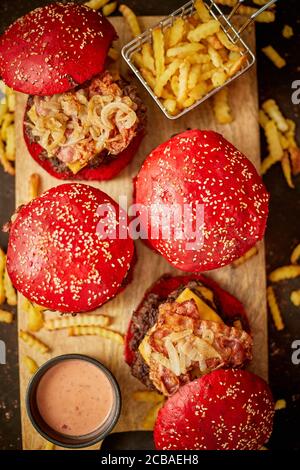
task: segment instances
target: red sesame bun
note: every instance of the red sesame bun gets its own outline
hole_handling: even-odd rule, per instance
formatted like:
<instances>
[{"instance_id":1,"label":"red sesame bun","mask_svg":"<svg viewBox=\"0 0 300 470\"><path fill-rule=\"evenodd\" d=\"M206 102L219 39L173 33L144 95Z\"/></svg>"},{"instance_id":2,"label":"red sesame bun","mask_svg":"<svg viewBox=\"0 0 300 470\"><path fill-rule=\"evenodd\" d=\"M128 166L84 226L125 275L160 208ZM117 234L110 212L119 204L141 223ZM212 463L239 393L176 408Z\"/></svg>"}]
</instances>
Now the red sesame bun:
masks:
<instances>
[{"instance_id":1,"label":"red sesame bun","mask_svg":"<svg viewBox=\"0 0 300 470\"><path fill-rule=\"evenodd\" d=\"M160 450L259 450L268 440L272 431L274 411L274 406L271 392L266 382L259 377L247 371L241 370L220 370L208 374L185 385L174 395L168 399L158 415L154 430L155 447Z\"/></svg>"},{"instance_id":2,"label":"red sesame bun","mask_svg":"<svg viewBox=\"0 0 300 470\"><path fill-rule=\"evenodd\" d=\"M224 320L228 322L238 320L242 322L243 329L247 332L250 332L249 322L244 308L241 302L235 297L223 289L214 281L206 276L193 274L189 275L175 276L167 274L160 278L148 289L139 305L133 314L126 333L124 354L126 363L131 366L135 361L138 348L138 341L134 341L137 334L141 334L141 341L145 334L140 326L142 324L146 324L146 332L152 325L147 325L147 319L143 318L144 314L144 300L151 294L156 294L162 304L172 292L194 280L199 280L205 286L212 289L217 301L224 316Z\"/></svg>"},{"instance_id":3,"label":"red sesame bun","mask_svg":"<svg viewBox=\"0 0 300 470\"><path fill-rule=\"evenodd\" d=\"M176 240L173 232L169 238L151 239L152 226L147 220L143 220L144 229L150 232L148 244L162 255L174 266L184 271L195 272L210 270L229 264L247 251L263 237L267 221L269 196L261 179L251 162L231 144L219 134L212 131L201 131L196 129L181 133L155 148L144 162L136 178L135 185L135 202L149 207L155 204L173 206L176 202L181 208L185 204L191 205L202 204L204 208L204 239L203 246L193 251L186 249L186 241L194 242L193 236L188 234L185 240Z\"/></svg>"},{"instance_id":4,"label":"red sesame bun","mask_svg":"<svg viewBox=\"0 0 300 470\"><path fill-rule=\"evenodd\" d=\"M96 230L100 217L96 212L99 205L106 203L112 205L116 212L117 220L125 214L115 201L98 189L83 184L73 183L58 186L47 191L37 198L19 209L15 221L11 224L7 260L7 269L15 288L30 300L47 308L64 312L82 312L95 309L116 295L123 287L134 256L134 245L132 239L112 239L102 240Z\"/></svg>"},{"instance_id":5,"label":"red sesame bun","mask_svg":"<svg viewBox=\"0 0 300 470\"><path fill-rule=\"evenodd\" d=\"M0 38L0 75L7 85L17 91L34 95L51 95L65 92L86 81L103 71L109 47L117 35L114 28L107 19L98 12L83 5L72 3L53 3L46 6L35 9L12 24Z\"/></svg>"}]
</instances>

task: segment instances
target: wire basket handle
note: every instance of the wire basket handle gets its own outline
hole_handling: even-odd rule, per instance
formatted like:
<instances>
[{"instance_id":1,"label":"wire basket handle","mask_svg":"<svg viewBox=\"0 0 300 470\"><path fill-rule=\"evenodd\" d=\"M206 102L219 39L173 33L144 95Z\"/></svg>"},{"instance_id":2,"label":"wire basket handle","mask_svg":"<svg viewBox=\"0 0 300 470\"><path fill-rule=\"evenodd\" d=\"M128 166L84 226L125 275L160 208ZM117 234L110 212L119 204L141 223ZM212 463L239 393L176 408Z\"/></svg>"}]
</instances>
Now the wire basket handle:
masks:
<instances>
[{"instance_id":1,"label":"wire basket handle","mask_svg":"<svg viewBox=\"0 0 300 470\"><path fill-rule=\"evenodd\" d=\"M277 1L278 0L270 0L269 2L264 5L250 16L240 28L238 31L238 34L241 34L258 16ZM244 3L244 0L237 0L237 2L236 3L227 17L227 20L230 20L234 14L236 14L241 5Z\"/></svg>"}]
</instances>

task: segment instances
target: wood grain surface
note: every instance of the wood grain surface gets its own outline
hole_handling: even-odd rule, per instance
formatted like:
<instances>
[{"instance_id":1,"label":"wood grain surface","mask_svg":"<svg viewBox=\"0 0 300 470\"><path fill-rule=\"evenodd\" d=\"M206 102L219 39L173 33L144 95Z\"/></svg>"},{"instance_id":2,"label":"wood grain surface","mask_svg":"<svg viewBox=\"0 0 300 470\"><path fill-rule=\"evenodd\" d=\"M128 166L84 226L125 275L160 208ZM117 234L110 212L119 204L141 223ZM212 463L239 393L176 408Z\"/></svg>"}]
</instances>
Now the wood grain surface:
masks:
<instances>
[{"instance_id":1,"label":"wood grain surface","mask_svg":"<svg viewBox=\"0 0 300 470\"><path fill-rule=\"evenodd\" d=\"M258 168L260 163L259 132L257 120L258 109L256 70L253 66L251 70L230 86L230 101L234 116L234 122L229 125L217 125L213 115L211 102L207 102L175 122L167 120L156 105L138 83L140 92L148 108L148 127L147 134L134 161L113 181L99 183L95 182L91 184L101 189L118 201L119 195L126 195L131 201L132 191L132 179L146 156L153 148L173 135L188 128L212 129L221 133L249 158ZM21 359L26 355L33 357L40 365L51 357L66 353L80 353L89 355L99 360L112 370L120 385L123 401L122 413L115 431L120 431L140 429L144 417L149 407L145 404L134 402L132 392L143 388L139 382L130 375L129 368L124 364L122 347L113 341L96 337L68 337L66 331L52 332L42 330L36 335L51 347L50 354L41 355L19 340L21 406L23 445L23 449L40 449L43 445L44 441L34 429L27 417L24 400L30 375ZM235 269L230 266L207 273L221 284L220 285L239 298L243 303L248 313L254 338L254 358L249 369L267 379L267 329L265 295L265 264L263 243L259 243L259 254L243 265ZM114 317L112 328L124 333L132 312L139 302L145 290L161 275L167 272L180 273L174 269L160 256L153 253L140 242L136 242L138 261L135 269L133 281L127 289L97 311ZM23 138L22 128L24 109L27 97L19 94L17 100L16 125L17 130L16 193L16 207L28 201L28 182L30 174L35 172L40 174L42 179L42 191L62 183L48 174L37 165L28 153ZM122 18L111 18L119 34L118 45L122 45L130 39L130 33ZM18 318L19 329L26 329L26 315L22 306L24 300L19 295ZM254 51L255 45L255 33L253 27L245 36L246 41ZM154 25L160 17L142 17L141 21L145 27ZM122 61L123 76L129 76L126 66ZM45 312L48 318L58 315L53 312Z\"/></svg>"}]
</instances>

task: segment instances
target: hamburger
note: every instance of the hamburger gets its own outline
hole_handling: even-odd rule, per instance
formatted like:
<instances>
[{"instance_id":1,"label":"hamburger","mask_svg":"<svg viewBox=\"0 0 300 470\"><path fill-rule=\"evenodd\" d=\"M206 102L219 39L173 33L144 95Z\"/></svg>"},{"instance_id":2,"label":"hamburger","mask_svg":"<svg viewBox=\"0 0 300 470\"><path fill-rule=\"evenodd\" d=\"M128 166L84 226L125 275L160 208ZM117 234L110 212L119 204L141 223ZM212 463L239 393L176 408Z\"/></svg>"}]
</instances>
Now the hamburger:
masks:
<instances>
[{"instance_id":1,"label":"hamburger","mask_svg":"<svg viewBox=\"0 0 300 470\"><path fill-rule=\"evenodd\" d=\"M146 293L142 301L132 316L125 339L125 359L131 369L132 375L139 379L148 389L157 390L166 396L172 396L184 385L214 370L222 368L243 368L252 358L252 339L246 313L241 303L212 280L202 275L193 275L177 276L165 275L158 280Z\"/></svg>"},{"instance_id":2,"label":"hamburger","mask_svg":"<svg viewBox=\"0 0 300 470\"><path fill-rule=\"evenodd\" d=\"M127 230L125 211L111 198L99 189L78 183L71 183L57 186L45 192L39 197L20 207L9 227L9 241L7 253L7 270L15 288L28 299L48 309L66 313L75 313L93 310L112 298L123 289L130 279L131 269L134 263L134 243L130 237L122 239L102 236L98 229L100 222L104 220L98 211L99 206L106 207L108 211L108 232L117 225L122 225L125 235Z\"/></svg>"},{"instance_id":3,"label":"hamburger","mask_svg":"<svg viewBox=\"0 0 300 470\"><path fill-rule=\"evenodd\" d=\"M144 211L140 218L142 230L148 235L147 245L165 257L168 262L178 269L189 272L200 272L222 267L231 263L245 253L263 237L267 221L269 196L261 179L251 162L238 150L218 133L194 129L176 135L153 150L145 160L135 180L135 202L150 209L151 217ZM165 214L171 214L175 206L184 214L185 209L190 208L190 217L171 219L171 229L167 232L161 220L161 213L151 210L161 207ZM197 217L198 208L203 212ZM179 228L181 236L176 235Z\"/></svg>"},{"instance_id":4,"label":"hamburger","mask_svg":"<svg viewBox=\"0 0 300 470\"><path fill-rule=\"evenodd\" d=\"M160 450L258 450L268 441L272 431L274 412L274 405L271 392L266 382L259 377L247 371L230 369L226 370L221 369L212 372L185 385L174 395L168 399L158 414L154 430L154 439L156 448Z\"/></svg>"},{"instance_id":5,"label":"hamburger","mask_svg":"<svg viewBox=\"0 0 300 470\"><path fill-rule=\"evenodd\" d=\"M134 87L119 76L114 76L106 69L108 62L108 52L112 42L117 36L115 29L101 13L79 4L71 3L53 3L32 11L12 24L0 38L0 75L5 83L15 90L29 95L24 117L24 137L30 154L48 173L60 179L95 180L107 180L113 178L131 161L137 150L144 134L146 121L145 108Z\"/></svg>"}]
</instances>

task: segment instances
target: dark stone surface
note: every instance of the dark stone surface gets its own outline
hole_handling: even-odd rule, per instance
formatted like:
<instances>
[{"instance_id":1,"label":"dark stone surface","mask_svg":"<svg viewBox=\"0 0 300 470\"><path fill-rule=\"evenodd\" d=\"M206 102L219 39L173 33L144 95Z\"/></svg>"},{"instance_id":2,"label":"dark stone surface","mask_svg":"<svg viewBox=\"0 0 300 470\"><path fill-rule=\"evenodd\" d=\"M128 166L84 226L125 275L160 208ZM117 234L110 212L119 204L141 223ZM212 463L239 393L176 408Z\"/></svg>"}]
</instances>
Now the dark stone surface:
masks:
<instances>
[{"instance_id":1,"label":"dark stone surface","mask_svg":"<svg viewBox=\"0 0 300 470\"><path fill-rule=\"evenodd\" d=\"M294 106L291 101L291 82L300 78L299 46L300 42L300 6L298 0L278 1L276 24L261 24L257 26L258 69L260 101L272 97L276 99L286 116L297 120L299 141L299 106ZM300 288L299 279L289 282L282 282L276 289L286 326L284 332L277 332L271 321L269 322L270 382L275 399L286 398L288 405L287 409L276 413L274 433L267 447L277 449L300 449L300 366L293 365L291 359L291 344L294 339L300 339L300 317L299 310L291 305L289 298L291 290ZM270 214L266 238L267 260L267 271L288 262L291 250L300 240L300 177L296 181L298 187L294 190L289 189L284 181L280 167L277 165L270 170L264 179L271 194ZM0 338L6 340L7 350L7 366L0 365L0 449L16 449L21 447L20 434L17 333L16 324L6 326L0 325ZM0 33L4 30L13 20L37 6L50 3L44 0L0 0ZM167 14L183 4L182 0L149 1L134 0L125 2L139 14L147 15L156 14ZM14 209L14 180L0 169L1 196L0 201L0 225L8 220ZM281 70L276 69L272 63L262 55L260 48L270 43L287 58L288 65ZM281 33L284 23L292 25L296 34L291 40L283 39ZM137 448L139 442L134 434L134 441L120 440L120 448ZM117 448L119 443L110 438L106 448ZM0 233L0 245L6 247L7 235ZM266 145L262 136L262 156L266 156Z\"/></svg>"}]
</instances>

